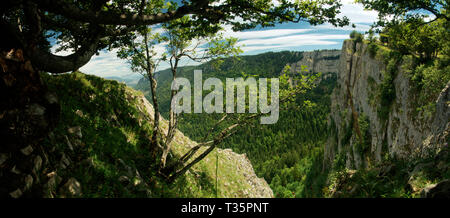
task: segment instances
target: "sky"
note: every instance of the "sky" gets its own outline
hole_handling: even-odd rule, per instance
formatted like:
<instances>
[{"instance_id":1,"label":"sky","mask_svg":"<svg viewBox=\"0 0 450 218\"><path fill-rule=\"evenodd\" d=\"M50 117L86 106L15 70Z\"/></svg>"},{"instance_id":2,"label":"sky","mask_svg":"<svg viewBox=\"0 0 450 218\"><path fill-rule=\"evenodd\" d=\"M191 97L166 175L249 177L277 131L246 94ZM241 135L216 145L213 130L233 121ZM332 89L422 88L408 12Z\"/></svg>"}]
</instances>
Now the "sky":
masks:
<instances>
[{"instance_id":1,"label":"sky","mask_svg":"<svg viewBox=\"0 0 450 218\"><path fill-rule=\"evenodd\" d=\"M349 38L349 33L354 30L361 32L369 31L370 26L377 18L377 12L364 10L362 5L358 3L353 3L354 0L340 0L343 4L340 16L347 16L350 20L350 22L356 24L356 29L350 26L344 27L335 27L330 24L325 24L317 26L312 26L307 23L289 23L279 24L273 27L267 28L258 28L241 32L233 32L230 27L225 27L224 36L231 36L239 39L238 44L243 51L242 55L252 55L272 51L309 51L323 49L340 49L344 40ZM116 51L100 51L99 56L93 56L90 61L79 70L84 73L91 74L103 77L125 77L138 73L133 73L130 69L130 65L124 60L117 58ZM179 66L195 65L200 63L182 59ZM157 69L161 70L169 67L168 63L161 63ZM55 54L64 55L71 54L69 52L64 51ZM158 48L162 50L162 45Z\"/></svg>"}]
</instances>

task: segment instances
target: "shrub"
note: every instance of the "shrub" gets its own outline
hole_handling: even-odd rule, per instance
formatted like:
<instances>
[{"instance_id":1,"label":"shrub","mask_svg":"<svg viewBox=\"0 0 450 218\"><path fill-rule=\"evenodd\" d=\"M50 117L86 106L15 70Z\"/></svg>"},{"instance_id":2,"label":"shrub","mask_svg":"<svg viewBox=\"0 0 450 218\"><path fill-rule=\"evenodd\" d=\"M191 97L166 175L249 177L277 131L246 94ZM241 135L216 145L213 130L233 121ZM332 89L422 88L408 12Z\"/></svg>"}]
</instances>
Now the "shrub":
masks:
<instances>
[{"instance_id":1,"label":"shrub","mask_svg":"<svg viewBox=\"0 0 450 218\"><path fill-rule=\"evenodd\" d=\"M353 39L355 39L357 34L359 33L355 30L353 30L350 34L350 38Z\"/></svg>"},{"instance_id":2,"label":"shrub","mask_svg":"<svg viewBox=\"0 0 450 218\"><path fill-rule=\"evenodd\" d=\"M362 138L362 143L358 140L357 144L356 144L358 153L359 152L362 153L366 152L369 147L370 149L371 142L370 125L370 121L368 116L363 113L361 113L358 118L358 123Z\"/></svg>"},{"instance_id":3,"label":"shrub","mask_svg":"<svg viewBox=\"0 0 450 218\"><path fill-rule=\"evenodd\" d=\"M358 43L364 42L363 41L364 37L363 34L359 33L357 33L355 38L355 42Z\"/></svg>"},{"instance_id":4,"label":"shrub","mask_svg":"<svg viewBox=\"0 0 450 218\"><path fill-rule=\"evenodd\" d=\"M350 38L354 40L358 43L363 41L364 37L363 34L360 33L354 30L354 32L353 30L350 34Z\"/></svg>"},{"instance_id":5,"label":"shrub","mask_svg":"<svg viewBox=\"0 0 450 218\"><path fill-rule=\"evenodd\" d=\"M401 59L399 57L395 52L391 52L389 56L388 65L387 63L386 69L383 73L383 81L379 85L378 89L380 100L380 106L378 109L378 114L381 120L386 120L388 117L391 105L395 99L396 95L395 89L394 80L397 74L398 66Z\"/></svg>"},{"instance_id":6,"label":"shrub","mask_svg":"<svg viewBox=\"0 0 450 218\"><path fill-rule=\"evenodd\" d=\"M375 57L377 53L379 48L377 44L374 42L372 42L368 44L368 49L370 57L373 58Z\"/></svg>"}]
</instances>

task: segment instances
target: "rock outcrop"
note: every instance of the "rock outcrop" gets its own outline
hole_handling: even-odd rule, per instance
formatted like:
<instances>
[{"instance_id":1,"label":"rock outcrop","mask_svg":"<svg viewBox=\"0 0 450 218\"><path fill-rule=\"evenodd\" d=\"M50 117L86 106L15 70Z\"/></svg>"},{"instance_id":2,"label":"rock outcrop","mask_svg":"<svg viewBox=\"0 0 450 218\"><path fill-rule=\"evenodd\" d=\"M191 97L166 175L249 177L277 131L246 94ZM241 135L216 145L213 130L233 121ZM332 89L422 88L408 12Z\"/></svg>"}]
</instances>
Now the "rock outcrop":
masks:
<instances>
[{"instance_id":1,"label":"rock outcrop","mask_svg":"<svg viewBox=\"0 0 450 218\"><path fill-rule=\"evenodd\" d=\"M270 188L267 182L262 178L257 177L252 166L251 162L245 154L238 154L234 152L230 149L219 149L218 152L224 156L226 161L231 163L230 167L231 169L244 175L245 181L248 185L249 188L241 190L242 195L246 197L253 198L273 198L274 196L273 192Z\"/></svg>"},{"instance_id":2,"label":"rock outcrop","mask_svg":"<svg viewBox=\"0 0 450 218\"><path fill-rule=\"evenodd\" d=\"M450 198L450 194L449 196L450 190L450 180L445 180L435 184L431 185L424 188L421 193L421 197L428 198Z\"/></svg>"},{"instance_id":3,"label":"rock outcrop","mask_svg":"<svg viewBox=\"0 0 450 218\"><path fill-rule=\"evenodd\" d=\"M386 117L382 118L379 113L380 101L376 93L379 85L383 80L386 66L380 57L372 57L368 49L368 45L363 43L357 43L351 39L344 42L338 65L339 71L337 85L331 97L331 112L329 122L332 132L325 149L325 158L324 165L330 165L339 153L346 159L346 167L350 169L358 169L366 167L369 162L380 162L385 155L402 159L407 159L415 157L425 157L439 152L443 147L448 146L448 134L450 130L449 119L449 97L450 81L436 101L436 110L432 116L426 117L416 111L416 103L414 99L414 92L410 83L406 70L399 64L397 73L393 81L395 89L395 97ZM361 147L360 138L365 136L368 147ZM367 132L362 132L361 121L368 125Z\"/></svg>"},{"instance_id":4,"label":"rock outcrop","mask_svg":"<svg viewBox=\"0 0 450 218\"><path fill-rule=\"evenodd\" d=\"M296 72L302 72L302 66L305 66L307 71L310 72L318 73L320 72L325 74L328 73L337 73L338 69L337 67L339 64L341 52L340 50L321 50L317 51L307 52L302 52L303 58L299 61L290 65L291 71Z\"/></svg>"}]
</instances>

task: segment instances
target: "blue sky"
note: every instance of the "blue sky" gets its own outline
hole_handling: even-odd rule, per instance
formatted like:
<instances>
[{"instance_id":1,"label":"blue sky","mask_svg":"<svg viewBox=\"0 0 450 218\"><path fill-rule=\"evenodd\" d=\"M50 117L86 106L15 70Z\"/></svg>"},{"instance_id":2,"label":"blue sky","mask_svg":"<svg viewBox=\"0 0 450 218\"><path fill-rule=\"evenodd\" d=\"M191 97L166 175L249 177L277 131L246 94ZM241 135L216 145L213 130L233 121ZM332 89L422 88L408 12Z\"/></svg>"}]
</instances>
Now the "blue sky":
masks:
<instances>
[{"instance_id":1,"label":"blue sky","mask_svg":"<svg viewBox=\"0 0 450 218\"><path fill-rule=\"evenodd\" d=\"M367 11L363 9L362 5L353 3L353 0L341 0L343 3L340 16L347 16L351 22L356 24L355 30L350 26L339 28L334 27L330 24L326 24L317 26L312 26L307 23L291 23L279 24L274 27L253 29L242 32L234 32L228 27L225 28L224 35L239 38L238 44L244 52L243 55L252 55L272 51L282 51L286 50L293 51L308 51L320 49L340 49L344 40L349 38L349 33L353 30L364 32L368 30L377 17L377 13L373 11ZM101 51L99 55L92 57L91 61L80 69L84 73L97 75L102 77L117 76L128 76L133 73L130 69L129 64L124 60L117 58L114 51L111 52ZM185 59L181 61L181 65L193 65L200 64ZM162 63L158 69L164 69L170 66L166 63ZM70 54L70 52L64 51L57 54L64 55ZM162 51L163 46L159 47Z\"/></svg>"}]
</instances>

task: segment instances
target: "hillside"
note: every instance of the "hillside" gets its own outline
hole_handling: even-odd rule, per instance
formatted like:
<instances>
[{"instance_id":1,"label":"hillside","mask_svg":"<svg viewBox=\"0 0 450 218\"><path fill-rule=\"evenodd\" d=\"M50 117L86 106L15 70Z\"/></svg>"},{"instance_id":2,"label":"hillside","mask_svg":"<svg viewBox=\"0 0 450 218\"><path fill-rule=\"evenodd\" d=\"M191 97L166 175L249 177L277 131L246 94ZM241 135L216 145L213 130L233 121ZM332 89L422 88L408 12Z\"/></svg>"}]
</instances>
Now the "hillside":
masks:
<instances>
[{"instance_id":1,"label":"hillside","mask_svg":"<svg viewBox=\"0 0 450 218\"><path fill-rule=\"evenodd\" d=\"M216 192L218 197L273 197L272 192L266 182L255 175L253 168L246 156L237 154L228 149L217 149L172 184L168 184L155 175L154 161L148 156L147 147L151 133L152 107L142 94L118 82L76 72L57 76L41 74L51 93L57 94L51 98L55 101L59 100L61 107L60 119L56 127L41 143L23 148L17 159L9 158L13 155L2 153L0 164L3 172L11 172L11 182L2 181L1 193L14 198L21 197L216 197ZM195 143L180 132L176 132L172 156L179 156ZM167 121L162 120L162 127L167 129Z\"/></svg>"}]
</instances>

